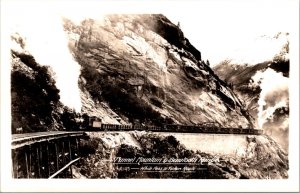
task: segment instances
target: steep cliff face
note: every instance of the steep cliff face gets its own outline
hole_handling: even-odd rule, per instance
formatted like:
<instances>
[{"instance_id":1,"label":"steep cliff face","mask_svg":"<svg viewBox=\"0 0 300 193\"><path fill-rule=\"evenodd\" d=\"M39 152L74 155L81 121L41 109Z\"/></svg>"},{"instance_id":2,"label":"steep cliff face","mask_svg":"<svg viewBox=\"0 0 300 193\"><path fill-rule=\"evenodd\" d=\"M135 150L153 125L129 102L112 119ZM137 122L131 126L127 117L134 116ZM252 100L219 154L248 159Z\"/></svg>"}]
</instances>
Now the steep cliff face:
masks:
<instances>
[{"instance_id":1,"label":"steep cliff face","mask_svg":"<svg viewBox=\"0 0 300 193\"><path fill-rule=\"evenodd\" d=\"M96 104L105 103L120 116L119 121L130 122L151 123L155 124L166 123L199 124L210 122L227 127L248 127L252 125L251 117L244 109L242 104L226 83L220 80L206 64L201 59L201 53L193 47L178 26L174 25L164 15L109 15L99 20L86 20L77 25L68 19L64 19L64 26L70 41L69 46L81 67L81 79L80 83L83 94L83 111L93 115L93 112L87 112L85 99L90 95L95 103L92 109L97 109ZM112 121L104 114L94 112L95 115L99 115L108 122ZM102 105L98 105L98 109L104 109Z\"/></svg>"},{"instance_id":2,"label":"steep cliff face","mask_svg":"<svg viewBox=\"0 0 300 193\"><path fill-rule=\"evenodd\" d=\"M122 124L127 123L142 123L159 125L164 123L203 124L211 123L225 127L252 127L253 121L235 94L226 83L219 79L205 62L201 60L201 53L192 46L179 27L175 25L162 15L108 15L99 20L86 19L77 25L70 20L64 19L64 34L67 34L67 40L69 49L80 66L79 73L76 71L77 65L63 46L68 46L60 42L57 49L55 42L28 34L16 31L11 37L13 44L12 49L12 88L13 132L22 127L25 132L62 129L72 129L80 127L76 124L85 115L101 117L104 123ZM57 39L62 42L61 32L54 28ZM47 29L37 28L35 32L48 33ZM76 86L76 74L81 74ZM34 100L36 108L25 108L28 106L33 105ZM38 88L30 87L34 83L39 84ZM24 93L27 98L20 104ZM56 37L48 36L54 41ZM60 120L63 114L63 119L64 125ZM77 101L77 105L69 106ZM26 82L31 84L26 87ZM66 67L71 69L66 71ZM72 126L68 127L69 122Z\"/></svg>"}]
</instances>

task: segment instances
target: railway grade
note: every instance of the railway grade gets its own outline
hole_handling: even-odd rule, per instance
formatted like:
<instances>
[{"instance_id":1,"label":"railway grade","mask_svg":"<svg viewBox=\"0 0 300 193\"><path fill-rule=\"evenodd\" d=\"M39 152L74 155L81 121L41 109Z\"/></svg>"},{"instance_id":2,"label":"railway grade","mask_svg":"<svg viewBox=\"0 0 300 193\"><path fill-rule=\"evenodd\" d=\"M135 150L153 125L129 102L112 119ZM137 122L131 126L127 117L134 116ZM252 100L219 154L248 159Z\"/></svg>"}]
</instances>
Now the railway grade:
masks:
<instances>
[{"instance_id":1,"label":"railway grade","mask_svg":"<svg viewBox=\"0 0 300 193\"><path fill-rule=\"evenodd\" d=\"M226 128L220 127L206 126L188 125L184 125L172 124L159 126L141 125L129 125L109 124L101 124L101 126L95 127L87 127L82 131L130 131L134 130L141 131L165 132L184 133L199 133L220 134L231 134L258 135L263 134L263 130L250 128Z\"/></svg>"},{"instance_id":2,"label":"railway grade","mask_svg":"<svg viewBox=\"0 0 300 193\"><path fill-rule=\"evenodd\" d=\"M87 127L78 131L61 131L39 132L30 133L14 134L12 136L12 150L25 145L29 145L38 142L49 141L55 139L70 137L82 136L85 132L92 131L96 132L99 131L131 131L135 130L140 131L166 132L185 133L197 133L220 134L238 134L255 135L259 135L263 133L263 131L259 129L245 128L230 128L214 127L210 127L190 125L175 125L177 124L171 125L156 126L146 125L130 125L108 124L101 124L101 127Z\"/></svg>"}]
</instances>

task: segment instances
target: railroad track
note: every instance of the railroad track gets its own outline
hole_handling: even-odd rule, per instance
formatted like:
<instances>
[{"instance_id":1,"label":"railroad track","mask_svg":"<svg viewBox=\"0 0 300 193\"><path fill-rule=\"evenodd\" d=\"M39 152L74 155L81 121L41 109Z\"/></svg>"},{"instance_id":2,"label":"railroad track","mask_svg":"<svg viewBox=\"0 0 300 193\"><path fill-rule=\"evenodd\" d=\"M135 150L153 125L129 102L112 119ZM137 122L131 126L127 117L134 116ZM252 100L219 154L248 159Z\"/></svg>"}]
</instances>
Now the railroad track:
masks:
<instances>
[{"instance_id":1,"label":"railroad track","mask_svg":"<svg viewBox=\"0 0 300 193\"><path fill-rule=\"evenodd\" d=\"M25 145L29 145L38 142L49 141L53 139L56 139L64 137L68 137L79 136L83 135L84 131L52 131L50 132L37 132L31 133L13 134L12 137L12 149L16 149L17 148Z\"/></svg>"}]
</instances>

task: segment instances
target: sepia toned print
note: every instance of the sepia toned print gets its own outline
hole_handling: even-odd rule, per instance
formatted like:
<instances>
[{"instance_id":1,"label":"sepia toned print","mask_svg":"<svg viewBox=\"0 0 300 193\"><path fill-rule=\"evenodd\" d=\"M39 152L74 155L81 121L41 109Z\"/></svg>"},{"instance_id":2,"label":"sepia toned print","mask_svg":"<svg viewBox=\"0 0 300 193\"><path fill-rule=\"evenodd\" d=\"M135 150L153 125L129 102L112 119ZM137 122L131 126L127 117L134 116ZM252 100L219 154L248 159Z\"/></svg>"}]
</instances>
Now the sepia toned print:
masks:
<instances>
[{"instance_id":1,"label":"sepia toned print","mask_svg":"<svg viewBox=\"0 0 300 193\"><path fill-rule=\"evenodd\" d=\"M164 14L106 14L99 17L85 17L79 20L66 16L62 17L47 15L42 22L34 23L38 28L26 24L33 20L20 21L11 35L11 125L12 177L16 179L54 178L73 179L258 179L288 179L289 163L288 151L289 143L289 79L290 67L288 31L274 31L273 35L257 34L256 43L277 46L271 58L263 58L259 61L248 60L242 61L231 56L218 61L214 58L212 63L204 52L191 41L185 32L184 23L178 22Z\"/></svg>"}]
</instances>

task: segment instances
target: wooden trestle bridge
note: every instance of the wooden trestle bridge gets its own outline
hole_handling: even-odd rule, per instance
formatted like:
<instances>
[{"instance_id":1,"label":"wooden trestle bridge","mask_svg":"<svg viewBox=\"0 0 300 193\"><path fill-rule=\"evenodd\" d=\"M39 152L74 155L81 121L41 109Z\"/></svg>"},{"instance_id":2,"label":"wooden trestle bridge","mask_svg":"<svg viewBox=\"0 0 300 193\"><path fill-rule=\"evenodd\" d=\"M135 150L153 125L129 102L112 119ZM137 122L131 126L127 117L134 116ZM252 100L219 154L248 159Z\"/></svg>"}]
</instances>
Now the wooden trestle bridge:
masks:
<instances>
[{"instance_id":1,"label":"wooden trestle bridge","mask_svg":"<svg viewBox=\"0 0 300 193\"><path fill-rule=\"evenodd\" d=\"M72 171L70 166L72 164L80 159L78 154L79 142L81 136L83 136L84 132L58 132L40 132L34 133L14 134L12 137L12 158L13 174L12 174L14 178L72 178Z\"/></svg>"}]
</instances>

